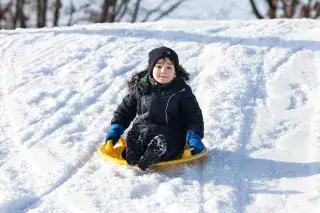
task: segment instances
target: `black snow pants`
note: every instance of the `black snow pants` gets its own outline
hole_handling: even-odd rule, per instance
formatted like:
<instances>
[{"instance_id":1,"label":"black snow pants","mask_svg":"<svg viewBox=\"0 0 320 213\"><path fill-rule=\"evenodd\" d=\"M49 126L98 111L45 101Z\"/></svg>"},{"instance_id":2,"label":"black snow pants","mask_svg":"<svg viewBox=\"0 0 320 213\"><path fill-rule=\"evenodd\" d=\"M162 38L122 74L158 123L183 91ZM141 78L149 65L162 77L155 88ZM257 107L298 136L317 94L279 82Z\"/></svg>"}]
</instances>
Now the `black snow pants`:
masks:
<instances>
[{"instance_id":1,"label":"black snow pants","mask_svg":"<svg viewBox=\"0 0 320 213\"><path fill-rule=\"evenodd\" d=\"M177 141L172 140L172 138L168 135L164 133L161 134L150 131L148 131L148 128L142 129L133 126L131 130L127 134L127 146L122 156L124 157L129 165L137 165L141 170L145 170L151 168L155 164L161 161L165 161L173 159L180 155L183 151L183 149L177 150L174 145Z\"/></svg>"}]
</instances>

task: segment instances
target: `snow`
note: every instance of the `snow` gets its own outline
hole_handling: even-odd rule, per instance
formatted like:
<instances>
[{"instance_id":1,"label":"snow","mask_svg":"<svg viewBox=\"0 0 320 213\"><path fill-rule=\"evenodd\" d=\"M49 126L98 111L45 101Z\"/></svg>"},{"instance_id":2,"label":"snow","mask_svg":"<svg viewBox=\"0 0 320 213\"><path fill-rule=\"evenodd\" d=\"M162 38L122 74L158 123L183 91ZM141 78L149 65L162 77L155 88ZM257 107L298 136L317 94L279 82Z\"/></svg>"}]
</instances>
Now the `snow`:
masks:
<instances>
[{"instance_id":1,"label":"snow","mask_svg":"<svg viewBox=\"0 0 320 213\"><path fill-rule=\"evenodd\" d=\"M158 22L101 24L48 29L20 29L13 31L0 31L0 212L26 212L30 213L49 212L201 212L320 212L320 106L318 102L320 95L320 22L310 20L214 21L167 21ZM126 94L126 80L134 73L146 67L148 51L161 45L167 45L178 52L182 65L192 74L190 84L202 108L205 122L205 137L203 141L209 151L208 157L190 164L151 169L145 173L128 166L121 166L105 161L97 155L97 150L109 128L113 112Z\"/></svg>"}]
</instances>

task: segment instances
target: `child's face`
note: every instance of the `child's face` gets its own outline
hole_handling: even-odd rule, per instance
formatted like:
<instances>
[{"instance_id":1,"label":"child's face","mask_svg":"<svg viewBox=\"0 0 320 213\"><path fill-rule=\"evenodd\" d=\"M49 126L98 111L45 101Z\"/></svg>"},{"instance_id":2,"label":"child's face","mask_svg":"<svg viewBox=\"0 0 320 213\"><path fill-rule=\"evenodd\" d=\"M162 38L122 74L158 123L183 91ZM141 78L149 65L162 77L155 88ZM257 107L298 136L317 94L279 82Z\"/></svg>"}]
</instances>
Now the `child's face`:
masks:
<instances>
[{"instance_id":1,"label":"child's face","mask_svg":"<svg viewBox=\"0 0 320 213\"><path fill-rule=\"evenodd\" d=\"M176 73L174 65L170 60L169 58L162 58L157 61L153 69L153 78L158 82L162 84L165 84L171 82L175 77Z\"/></svg>"}]
</instances>

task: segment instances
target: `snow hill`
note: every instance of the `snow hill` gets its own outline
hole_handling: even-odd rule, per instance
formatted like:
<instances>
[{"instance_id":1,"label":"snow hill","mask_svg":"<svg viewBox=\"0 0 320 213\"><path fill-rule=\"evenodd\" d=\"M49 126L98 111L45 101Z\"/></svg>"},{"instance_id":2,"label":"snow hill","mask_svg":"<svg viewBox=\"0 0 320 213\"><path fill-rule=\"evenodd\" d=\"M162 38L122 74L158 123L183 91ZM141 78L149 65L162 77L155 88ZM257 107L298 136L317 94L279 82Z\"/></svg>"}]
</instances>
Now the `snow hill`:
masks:
<instances>
[{"instance_id":1,"label":"snow hill","mask_svg":"<svg viewBox=\"0 0 320 213\"><path fill-rule=\"evenodd\" d=\"M164 21L152 23L120 24L102 24L64 28L5 31L0 31L0 213L23 212L33 213L46 212L72 213L135 212L238 213L301 212L316 213L320 211L320 22L311 20L266 20L262 21ZM196 95L204 114L205 126L205 137L203 141L209 150L208 156L201 162L151 170L145 173L127 166L120 166L100 159L96 151L108 130L113 112L126 93L126 80L134 73L146 67L148 51L161 45L169 46L178 52L182 64L193 76L189 83Z\"/></svg>"}]
</instances>

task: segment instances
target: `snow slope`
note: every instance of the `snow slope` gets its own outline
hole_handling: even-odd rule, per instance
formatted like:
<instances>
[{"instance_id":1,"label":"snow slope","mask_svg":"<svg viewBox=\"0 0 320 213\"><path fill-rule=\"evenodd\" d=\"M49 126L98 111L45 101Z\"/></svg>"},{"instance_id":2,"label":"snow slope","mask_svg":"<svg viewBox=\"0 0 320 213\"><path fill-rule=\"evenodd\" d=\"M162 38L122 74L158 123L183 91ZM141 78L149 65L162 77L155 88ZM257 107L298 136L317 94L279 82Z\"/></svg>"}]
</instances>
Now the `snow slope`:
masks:
<instances>
[{"instance_id":1,"label":"snow slope","mask_svg":"<svg viewBox=\"0 0 320 213\"><path fill-rule=\"evenodd\" d=\"M288 21L282 20L266 21L165 21L153 23L119 24L103 24L63 28L32 30L0 31L0 212L26 212L30 213L47 212L186 212L191 213L224 212L291 212L320 212L320 85L320 25L319 21L303 20ZM192 75L190 83L203 111L205 122L205 144L209 150L208 157L202 162L159 169L153 169L145 173L131 167L114 165L99 158L96 151L109 127L113 112L126 93L125 82L132 74L146 67L148 51L161 45L166 45L176 50L182 63Z\"/></svg>"}]
</instances>

